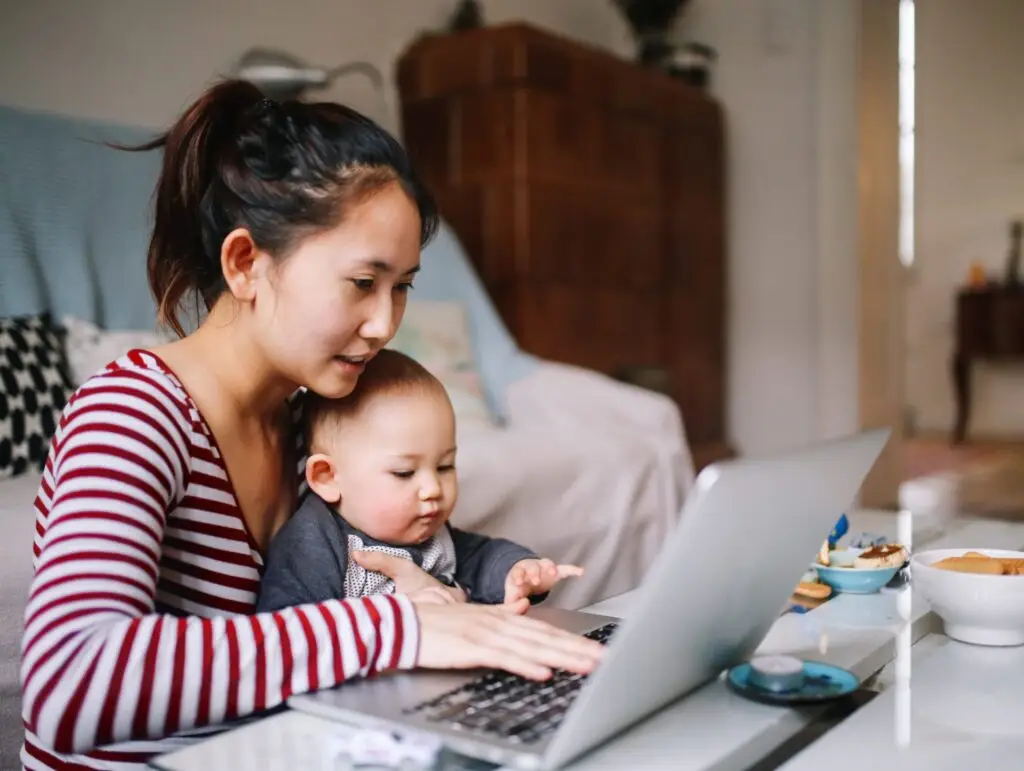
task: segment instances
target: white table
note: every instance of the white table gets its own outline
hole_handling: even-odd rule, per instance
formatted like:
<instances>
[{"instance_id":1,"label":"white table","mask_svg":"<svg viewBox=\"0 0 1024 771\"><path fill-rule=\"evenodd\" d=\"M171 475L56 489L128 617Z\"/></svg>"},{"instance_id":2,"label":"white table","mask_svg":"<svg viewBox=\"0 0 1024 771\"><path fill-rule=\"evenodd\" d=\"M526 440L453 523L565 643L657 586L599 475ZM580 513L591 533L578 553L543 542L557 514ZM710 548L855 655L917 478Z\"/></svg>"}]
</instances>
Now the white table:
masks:
<instances>
[{"instance_id":1,"label":"white table","mask_svg":"<svg viewBox=\"0 0 1024 771\"><path fill-rule=\"evenodd\" d=\"M939 634L931 634L916 644L903 663L909 665L910 677L891 679L882 693L782 766L782 771L861 771L868 756L871 769L926 769L930 771L952 771L1021 768L1024 764L1024 648L986 648L959 643Z\"/></svg>"},{"instance_id":2,"label":"white table","mask_svg":"<svg viewBox=\"0 0 1024 771\"><path fill-rule=\"evenodd\" d=\"M817 712L782 709L753 703L731 693L719 679L660 711L615 740L581 758L569 768L579 771L631 768L663 768L700 770L747 769L814 722ZM911 587L897 594L840 595L805 615L787 614L777 621L759 648L759 653L785 653L826 661L850 670L866 680L899 656L909 657L912 645L937 629L937 621ZM300 767L307 769L334 769L333 760L323 751L324 743L338 728L334 722L289 711L160 758L158 766L169 771L187 771L223 767L276 771ZM1024 523L975 519L958 520L947 533L927 543L929 548L1024 548ZM851 517L853 532L868 531L897 538L897 516L892 512L859 512ZM619 617L629 614L629 593L597 604L586 610ZM874 767L873 745L850 739L859 768L867 752ZM891 692L887 691L863 708L865 716L882 710ZM814 745L792 759L799 764ZM909 540L904 529L901 540Z\"/></svg>"}]
</instances>

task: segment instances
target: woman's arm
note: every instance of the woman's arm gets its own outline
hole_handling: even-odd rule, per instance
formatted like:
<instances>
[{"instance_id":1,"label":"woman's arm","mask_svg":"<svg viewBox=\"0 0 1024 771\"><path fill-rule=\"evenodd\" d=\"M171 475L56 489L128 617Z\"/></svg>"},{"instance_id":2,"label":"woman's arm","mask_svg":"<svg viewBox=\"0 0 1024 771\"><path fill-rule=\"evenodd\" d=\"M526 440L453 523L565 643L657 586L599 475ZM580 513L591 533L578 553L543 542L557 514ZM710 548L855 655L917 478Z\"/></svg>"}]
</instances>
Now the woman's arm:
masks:
<instances>
[{"instance_id":1,"label":"woman's arm","mask_svg":"<svg viewBox=\"0 0 1024 771\"><path fill-rule=\"evenodd\" d=\"M44 476L41 497L51 508L36 544L36 571L26 612L22 662L23 716L29 730L54 751L71 754L127 739L162 737L183 729L215 724L278 705L290 694L334 685L348 678L389 668L414 666L420 630L411 603L404 597L379 597L302 606L275 613L212 619L155 614L158 573L166 516L180 501L190 468L187 426L171 395L151 380L113 372L93 381L68 407Z\"/></svg>"}]
</instances>

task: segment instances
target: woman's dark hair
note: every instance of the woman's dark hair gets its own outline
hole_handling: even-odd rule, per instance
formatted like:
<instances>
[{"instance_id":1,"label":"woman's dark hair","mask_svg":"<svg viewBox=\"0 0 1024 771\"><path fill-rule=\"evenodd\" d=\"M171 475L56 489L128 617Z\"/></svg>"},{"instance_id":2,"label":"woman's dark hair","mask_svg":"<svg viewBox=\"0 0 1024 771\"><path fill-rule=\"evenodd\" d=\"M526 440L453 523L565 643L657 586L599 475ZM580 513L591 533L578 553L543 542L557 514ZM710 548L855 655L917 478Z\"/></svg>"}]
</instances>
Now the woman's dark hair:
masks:
<instances>
[{"instance_id":1,"label":"woman's dark hair","mask_svg":"<svg viewBox=\"0 0 1024 771\"><path fill-rule=\"evenodd\" d=\"M241 80L226 80L213 86L194 102L164 135L132 150L164 149L162 168L155 194L155 220L148 252L148 279L158 306L158 320L184 335L179 315L183 299L191 293L209 309L226 288L220 262L221 244L233 228L246 228L259 248L283 258L300 239L340 224L348 208L397 180L417 205L421 219L421 245L426 245L439 227L434 200L417 177L402 146L374 121L347 107L332 103L275 102L265 98L256 86Z\"/></svg>"}]
</instances>

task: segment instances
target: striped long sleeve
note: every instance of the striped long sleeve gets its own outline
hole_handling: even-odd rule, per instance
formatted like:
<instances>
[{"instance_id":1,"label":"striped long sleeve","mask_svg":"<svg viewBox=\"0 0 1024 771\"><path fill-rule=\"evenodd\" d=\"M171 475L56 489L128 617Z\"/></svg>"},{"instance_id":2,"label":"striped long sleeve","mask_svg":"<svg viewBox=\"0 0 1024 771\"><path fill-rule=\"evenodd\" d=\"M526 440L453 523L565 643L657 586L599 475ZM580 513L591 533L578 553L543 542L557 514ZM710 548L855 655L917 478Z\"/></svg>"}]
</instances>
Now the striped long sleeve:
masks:
<instances>
[{"instance_id":1,"label":"striped long sleeve","mask_svg":"<svg viewBox=\"0 0 1024 771\"><path fill-rule=\"evenodd\" d=\"M100 374L82 387L69 404L52 446L37 499L36 570L26 611L21 670L26 741L23 757L29 767L53 767L53 753L84 753L100 748L93 758L134 762L171 746L158 740L244 716L278 705L291 694L332 686L353 677L416 664L419 625L408 599L394 596L327 602L252 616L260 569L232 495L216 484L222 462L198 441L193 421L200 420L165 374L143 367L127 367ZM88 757L64 758L89 767Z\"/></svg>"}]
</instances>

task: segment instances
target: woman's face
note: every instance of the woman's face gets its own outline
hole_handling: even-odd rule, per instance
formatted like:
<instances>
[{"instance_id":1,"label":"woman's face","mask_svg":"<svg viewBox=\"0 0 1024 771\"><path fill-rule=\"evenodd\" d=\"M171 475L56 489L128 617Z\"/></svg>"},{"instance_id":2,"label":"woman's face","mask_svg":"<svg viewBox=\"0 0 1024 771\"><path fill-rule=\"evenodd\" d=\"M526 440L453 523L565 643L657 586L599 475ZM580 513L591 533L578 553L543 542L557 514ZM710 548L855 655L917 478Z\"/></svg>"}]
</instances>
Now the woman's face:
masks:
<instances>
[{"instance_id":1,"label":"woman's face","mask_svg":"<svg viewBox=\"0 0 1024 771\"><path fill-rule=\"evenodd\" d=\"M393 182L351 209L340 226L303 240L289 257L278 263L257 298L254 310L262 344L272 365L291 380L331 399L351 393L367 359L386 345L394 335L401 320L415 272L419 269L421 224L416 205L399 184Z\"/></svg>"}]
</instances>

